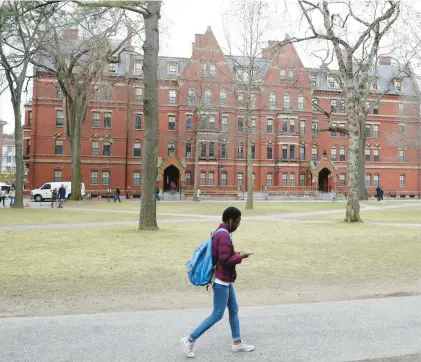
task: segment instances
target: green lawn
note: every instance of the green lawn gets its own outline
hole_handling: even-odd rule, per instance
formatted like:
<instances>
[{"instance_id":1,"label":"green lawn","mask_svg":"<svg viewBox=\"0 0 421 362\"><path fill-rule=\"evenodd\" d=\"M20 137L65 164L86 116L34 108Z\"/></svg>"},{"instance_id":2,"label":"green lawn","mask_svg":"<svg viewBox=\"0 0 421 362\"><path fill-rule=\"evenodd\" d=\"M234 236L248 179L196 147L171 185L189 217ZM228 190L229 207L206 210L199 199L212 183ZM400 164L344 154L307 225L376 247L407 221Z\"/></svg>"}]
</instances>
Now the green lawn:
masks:
<instances>
[{"instance_id":1,"label":"green lawn","mask_svg":"<svg viewBox=\"0 0 421 362\"><path fill-rule=\"evenodd\" d=\"M116 311L123 307L126 296L134 296L128 309L145 308L186 307L194 305L194 300L202 302L207 295L202 288L190 287L186 274L185 263L191 256L195 247L205 239L216 226L215 222L197 222L186 224L163 224L158 232L140 232L131 227L77 229L0 232L0 316L2 311L13 313L18 296L22 314L31 313L33 300L38 299L41 305L52 297L59 306L59 301L78 297L81 301L95 296L102 302L91 311L107 311L107 300L112 296L122 296ZM317 300L373 295L391 289L400 292L412 289L421 270L419 229L390 227L366 224L350 225L339 223L309 223L244 221L233 237L236 249L255 253L250 258L239 265L237 287L243 297L244 304L254 305L281 302L290 294L290 301L300 301L303 294L312 292L318 294ZM73 308L70 304L63 312L72 313ZM164 302L169 294L169 302Z\"/></svg>"}]
</instances>

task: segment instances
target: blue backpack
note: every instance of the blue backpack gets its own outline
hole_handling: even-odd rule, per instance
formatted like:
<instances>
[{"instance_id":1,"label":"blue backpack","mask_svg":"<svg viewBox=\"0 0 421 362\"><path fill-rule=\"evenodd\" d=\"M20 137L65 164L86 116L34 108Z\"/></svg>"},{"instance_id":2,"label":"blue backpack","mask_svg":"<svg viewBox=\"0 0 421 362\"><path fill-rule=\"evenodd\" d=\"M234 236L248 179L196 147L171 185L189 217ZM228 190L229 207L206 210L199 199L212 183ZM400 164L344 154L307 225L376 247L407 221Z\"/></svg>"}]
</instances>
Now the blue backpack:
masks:
<instances>
[{"instance_id":1,"label":"blue backpack","mask_svg":"<svg viewBox=\"0 0 421 362\"><path fill-rule=\"evenodd\" d=\"M190 281L194 286L208 286L211 281L213 276L214 268L212 257L212 240L215 235L220 232L224 232L229 233L226 229L220 228L215 231L204 243L195 249L193 256L191 260L187 262L187 270Z\"/></svg>"}]
</instances>

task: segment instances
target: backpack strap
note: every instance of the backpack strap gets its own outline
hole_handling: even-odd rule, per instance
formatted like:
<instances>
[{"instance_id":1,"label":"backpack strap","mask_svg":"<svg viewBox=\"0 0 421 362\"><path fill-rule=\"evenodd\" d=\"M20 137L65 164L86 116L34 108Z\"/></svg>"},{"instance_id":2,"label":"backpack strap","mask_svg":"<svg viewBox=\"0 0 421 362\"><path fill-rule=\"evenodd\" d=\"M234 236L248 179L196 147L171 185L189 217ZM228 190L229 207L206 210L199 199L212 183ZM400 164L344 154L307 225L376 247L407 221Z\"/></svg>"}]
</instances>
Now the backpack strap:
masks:
<instances>
[{"instance_id":1,"label":"backpack strap","mask_svg":"<svg viewBox=\"0 0 421 362\"><path fill-rule=\"evenodd\" d=\"M215 232L211 233L212 240L217 233L224 232L228 234L231 242L232 244L232 240L231 235L228 230L227 230L224 228L218 228ZM215 265L212 278L210 282L206 285L206 291L208 291L209 287L209 286L214 284L215 275L216 265ZM218 246L219 248L219 245Z\"/></svg>"}]
</instances>

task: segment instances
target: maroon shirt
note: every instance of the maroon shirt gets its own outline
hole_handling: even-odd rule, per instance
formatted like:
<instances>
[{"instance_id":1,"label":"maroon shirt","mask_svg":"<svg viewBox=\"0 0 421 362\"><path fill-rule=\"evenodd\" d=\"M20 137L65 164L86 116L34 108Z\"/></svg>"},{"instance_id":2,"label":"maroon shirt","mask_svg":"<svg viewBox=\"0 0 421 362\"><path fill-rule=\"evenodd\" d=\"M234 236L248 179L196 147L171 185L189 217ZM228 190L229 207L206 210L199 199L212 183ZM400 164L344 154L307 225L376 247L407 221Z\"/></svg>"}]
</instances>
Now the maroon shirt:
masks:
<instances>
[{"instance_id":1,"label":"maroon shirt","mask_svg":"<svg viewBox=\"0 0 421 362\"><path fill-rule=\"evenodd\" d=\"M214 265L216 265L216 270L215 277L225 282L235 282L237 274L235 268L236 264L240 264L242 261L242 257L235 252L233 244L228 233L221 231L212 239L212 256ZM223 228L229 231L228 229L224 224L220 224L219 228Z\"/></svg>"}]
</instances>

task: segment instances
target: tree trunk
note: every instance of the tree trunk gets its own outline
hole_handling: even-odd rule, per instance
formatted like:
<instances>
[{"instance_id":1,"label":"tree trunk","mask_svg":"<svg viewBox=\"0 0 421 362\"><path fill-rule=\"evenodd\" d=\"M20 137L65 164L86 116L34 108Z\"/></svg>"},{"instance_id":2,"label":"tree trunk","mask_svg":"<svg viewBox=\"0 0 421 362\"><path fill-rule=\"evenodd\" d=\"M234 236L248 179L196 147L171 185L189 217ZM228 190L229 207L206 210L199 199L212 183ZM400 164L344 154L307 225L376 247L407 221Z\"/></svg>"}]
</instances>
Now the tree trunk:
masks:
<instances>
[{"instance_id":1,"label":"tree trunk","mask_svg":"<svg viewBox=\"0 0 421 362\"><path fill-rule=\"evenodd\" d=\"M350 135L349 144L348 171L348 192L346 212L346 216L345 221L349 223L354 222L361 222L360 215L359 192L359 170L358 166L359 162L359 139L360 139L358 131L357 115L359 104L354 100L353 97L348 97L349 113L348 120L349 118L349 131Z\"/></svg>"},{"instance_id":2,"label":"tree trunk","mask_svg":"<svg viewBox=\"0 0 421 362\"><path fill-rule=\"evenodd\" d=\"M365 142L366 144L365 128L364 131L360 130L359 145L359 162L358 166L359 172L359 184L360 200L368 200L368 197L365 182Z\"/></svg>"},{"instance_id":3,"label":"tree trunk","mask_svg":"<svg viewBox=\"0 0 421 362\"><path fill-rule=\"evenodd\" d=\"M73 108L70 115L72 132L69 139L70 141L72 159L71 161L72 165L71 182L71 199L77 201L82 200L81 189L81 146L82 126L82 122L80 118L80 114ZM111 177L111 171L110 174Z\"/></svg>"},{"instance_id":4,"label":"tree trunk","mask_svg":"<svg viewBox=\"0 0 421 362\"><path fill-rule=\"evenodd\" d=\"M15 122L15 151L16 173L15 198L14 208L23 208L24 206L23 198L24 188L24 173L23 150L23 129L21 123L21 119L20 100L17 105L13 103Z\"/></svg>"},{"instance_id":5,"label":"tree trunk","mask_svg":"<svg viewBox=\"0 0 421 362\"><path fill-rule=\"evenodd\" d=\"M198 162L199 164L199 155L200 149L199 136L199 131L198 129L199 125L196 126L195 139L195 152L194 167L193 188L193 201L198 201L197 193L198 187L199 167Z\"/></svg>"},{"instance_id":6,"label":"tree trunk","mask_svg":"<svg viewBox=\"0 0 421 362\"><path fill-rule=\"evenodd\" d=\"M144 111L146 126L144 155L142 165L142 187L141 206L139 222L139 229L149 229L153 230L157 229L156 212L156 199L155 195L157 174L158 148L159 131L158 118L158 80L157 76L159 44L159 24L161 1L147 1L148 16L144 16L145 26L145 40L143 45L144 57L144 85L145 89L144 106Z\"/></svg>"},{"instance_id":7,"label":"tree trunk","mask_svg":"<svg viewBox=\"0 0 421 362\"><path fill-rule=\"evenodd\" d=\"M247 139L247 192L247 196L246 209L253 209L253 168L252 161L253 163L252 156L252 145L251 122L251 118L250 116L248 120Z\"/></svg>"}]
</instances>

